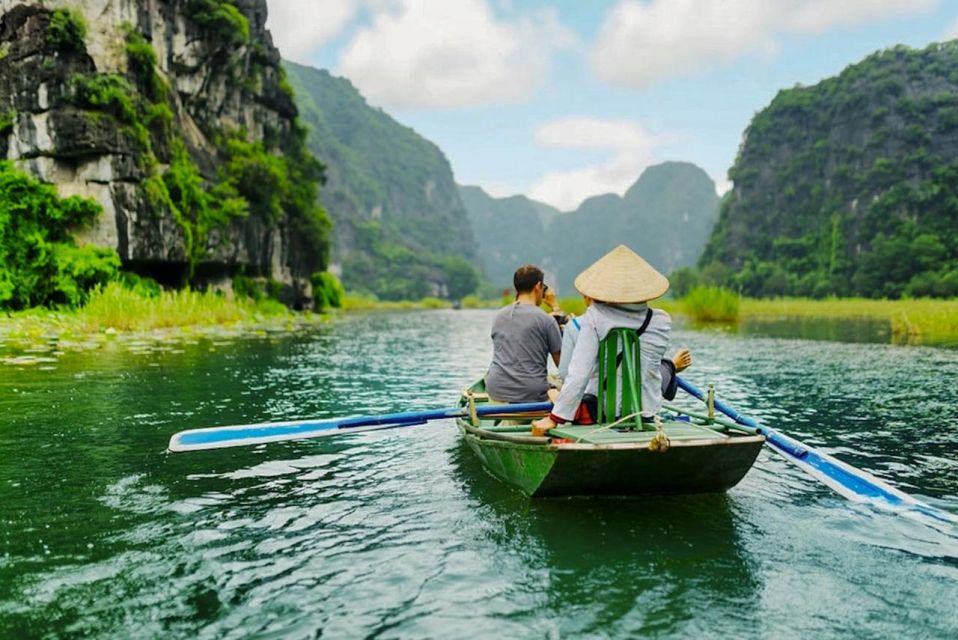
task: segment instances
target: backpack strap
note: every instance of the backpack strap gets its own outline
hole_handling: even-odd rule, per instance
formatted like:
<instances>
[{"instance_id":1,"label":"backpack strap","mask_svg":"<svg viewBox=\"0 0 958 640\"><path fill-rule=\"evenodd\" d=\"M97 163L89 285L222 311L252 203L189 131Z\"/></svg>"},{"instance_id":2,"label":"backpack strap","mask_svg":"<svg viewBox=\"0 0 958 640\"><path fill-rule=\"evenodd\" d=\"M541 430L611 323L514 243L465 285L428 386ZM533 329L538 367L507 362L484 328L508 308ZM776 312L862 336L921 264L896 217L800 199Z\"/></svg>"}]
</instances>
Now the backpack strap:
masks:
<instances>
[{"instance_id":1,"label":"backpack strap","mask_svg":"<svg viewBox=\"0 0 958 640\"><path fill-rule=\"evenodd\" d=\"M651 308L649 308L646 315L645 319L643 323L636 331L637 335L640 336L645 332L649 325L652 318L653 312ZM622 360L622 352L620 352L616 359L616 365L617 369L621 364Z\"/></svg>"}]
</instances>

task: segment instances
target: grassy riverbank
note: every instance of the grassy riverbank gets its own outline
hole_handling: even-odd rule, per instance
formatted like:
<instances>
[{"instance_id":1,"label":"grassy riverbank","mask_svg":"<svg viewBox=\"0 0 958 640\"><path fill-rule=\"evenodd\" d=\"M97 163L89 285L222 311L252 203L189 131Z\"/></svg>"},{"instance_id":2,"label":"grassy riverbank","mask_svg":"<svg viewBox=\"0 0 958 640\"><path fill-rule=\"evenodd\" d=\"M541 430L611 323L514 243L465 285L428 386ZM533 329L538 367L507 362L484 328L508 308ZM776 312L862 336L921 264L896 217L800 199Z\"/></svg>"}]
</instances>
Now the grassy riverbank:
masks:
<instances>
[{"instance_id":1,"label":"grassy riverbank","mask_svg":"<svg viewBox=\"0 0 958 640\"><path fill-rule=\"evenodd\" d=\"M854 298L817 300L796 298L774 299L752 299L742 298L739 319L760 318L816 318L843 319L865 318L887 321L890 326L893 341L897 343L914 344L958 343L958 299L921 299L879 300Z\"/></svg>"},{"instance_id":2,"label":"grassy riverbank","mask_svg":"<svg viewBox=\"0 0 958 640\"><path fill-rule=\"evenodd\" d=\"M203 336L221 338L247 333L284 331L322 321L323 316L309 313L294 313L278 302L265 298L258 301L242 297L228 298L221 294L186 290L158 292L155 296L128 289L117 283L111 283L93 292L85 306L70 310L54 310L38 308L0 315L0 349L6 355L2 360L10 364L30 364L41 363L65 351L94 349L114 341L126 342L146 339L162 341Z\"/></svg>"}]
</instances>

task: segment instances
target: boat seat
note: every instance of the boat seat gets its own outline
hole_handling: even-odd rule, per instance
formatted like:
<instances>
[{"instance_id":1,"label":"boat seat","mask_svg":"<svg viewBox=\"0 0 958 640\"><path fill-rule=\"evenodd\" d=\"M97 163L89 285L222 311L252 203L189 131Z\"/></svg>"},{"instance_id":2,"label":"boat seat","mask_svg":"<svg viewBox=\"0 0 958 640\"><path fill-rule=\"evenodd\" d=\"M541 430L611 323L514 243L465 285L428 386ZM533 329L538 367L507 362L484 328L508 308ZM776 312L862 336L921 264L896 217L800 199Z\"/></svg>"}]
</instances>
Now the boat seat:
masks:
<instances>
[{"instance_id":1,"label":"boat seat","mask_svg":"<svg viewBox=\"0 0 958 640\"><path fill-rule=\"evenodd\" d=\"M642 404L641 391L641 379L640 337L651 317L651 309L641 329L613 328L599 344L598 366L597 423L602 424L615 421L616 416L629 416L622 425L637 430L654 430L654 426L644 424L641 419ZM621 398L621 412L619 408L619 398Z\"/></svg>"}]
</instances>

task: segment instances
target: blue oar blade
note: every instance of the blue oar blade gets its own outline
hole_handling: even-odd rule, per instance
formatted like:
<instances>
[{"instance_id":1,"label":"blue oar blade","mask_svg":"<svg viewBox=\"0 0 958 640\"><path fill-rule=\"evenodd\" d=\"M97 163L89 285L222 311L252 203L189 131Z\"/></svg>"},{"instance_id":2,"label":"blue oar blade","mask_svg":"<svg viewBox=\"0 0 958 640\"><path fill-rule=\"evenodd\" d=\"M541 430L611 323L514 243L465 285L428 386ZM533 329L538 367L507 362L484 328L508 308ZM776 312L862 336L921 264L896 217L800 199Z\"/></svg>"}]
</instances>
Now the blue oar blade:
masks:
<instances>
[{"instance_id":1,"label":"blue oar blade","mask_svg":"<svg viewBox=\"0 0 958 640\"><path fill-rule=\"evenodd\" d=\"M774 450L841 495L852 500L868 502L884 508L921 514L942 522L958 523L958 516L930 506L879 479L873 475L834 458L784 434L772 429L741 413L719 400L714 400L715 408L736 422L755 429L766 438L766 443ZM692 396L704 401L706 397L704 392L682 378L677 376L678 385Z\"/></svg>"},{"instance_id":2,"label":"blue oar blade","mask_svg":"<svg viewBox=\"0 0 958 640\"><path fill-rule=\"evenodd\" d=\"M183 431L173 435L167 448L172 452L181 452L252 445L291 440L325 437L343 434L395 428L424 424L427 420L419 419L408 419L389 422L356 424L350 421L364 416L341 419L298 421L217 427Z\"/></svg>"},{"instance_id":3,"label":"blue oar blade","mask_svg":"<svg viewBox=\"0 0 958 640\"><path fill-rule=\"evenodd\" d=\"M252 445L290 440L332 436L347 433L352 433L419 425L431 420L452 418L467 415L465 406L432 410L400 412L376 416L363 415L321 420L306 420L206 428L183 431L172 436L168 448L170 452L181 452ZM547 412L553 407L549 402L518 404L486 404L475 409L478 416L490 415Z\"/></svg>"}]
</instances>

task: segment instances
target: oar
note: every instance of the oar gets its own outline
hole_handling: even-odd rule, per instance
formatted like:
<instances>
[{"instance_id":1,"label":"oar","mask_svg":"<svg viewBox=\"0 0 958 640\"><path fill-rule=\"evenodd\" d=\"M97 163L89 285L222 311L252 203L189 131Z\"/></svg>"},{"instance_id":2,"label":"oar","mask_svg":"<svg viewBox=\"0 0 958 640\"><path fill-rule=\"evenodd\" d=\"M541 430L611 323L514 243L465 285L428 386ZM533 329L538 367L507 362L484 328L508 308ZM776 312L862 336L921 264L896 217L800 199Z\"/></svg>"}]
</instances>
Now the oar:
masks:
<instances>
[{"instance_id":1,"label":"oar","mask_svg":"<svg viewBox=\"0 0 958 640\"><path fill-rule=\"evenodd\" d=\"M757 421L742 414L722 401L714 399L714 407L738 424L743 425L764 436L768 445L774 450L843 496L853 500L870 502L882 507L916 512L943 522L958 523L958 517L954 514L932 507L893 487L872 475L845 463L764 425ZM692 396L707 402L705 393L694 385L677 376L678 385Z\"/></svg>"},{"instance_id":2,"label":"oar","mask_svg":"<svg viewBox=\"0 0 958 640\"><path fill-rule=\"evenodd\" d=\"M180 452L251 445L281 441L329 436L419 425L431 420L469 416L468 407L454 408L385 414L376 416L364 415L317 420L306 420L205 428L182 431L173 435L167 448L172 452ZM493 416L543 412L549 411L553 406L550 402L518 404L488 404L476 407L476 416Z\"/></svg>"}]
</instances>

